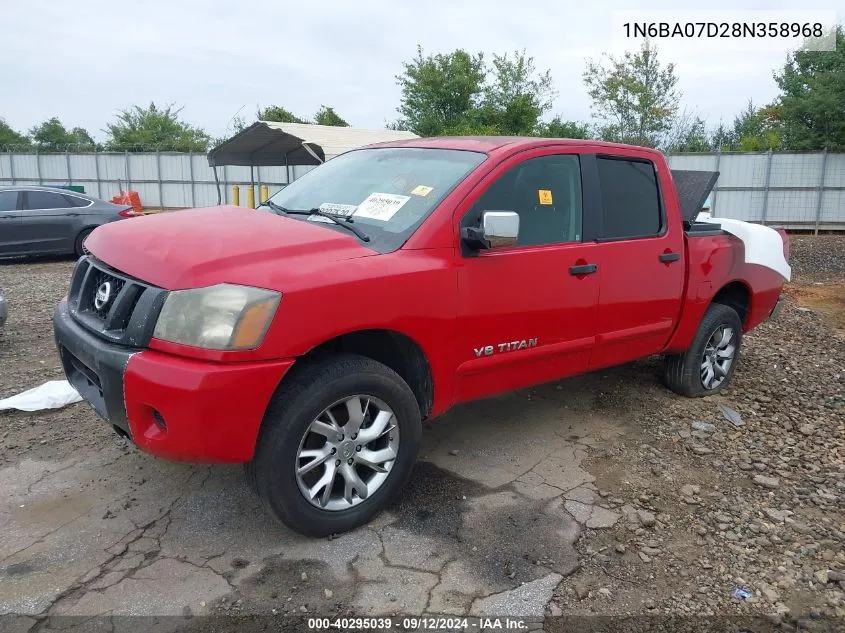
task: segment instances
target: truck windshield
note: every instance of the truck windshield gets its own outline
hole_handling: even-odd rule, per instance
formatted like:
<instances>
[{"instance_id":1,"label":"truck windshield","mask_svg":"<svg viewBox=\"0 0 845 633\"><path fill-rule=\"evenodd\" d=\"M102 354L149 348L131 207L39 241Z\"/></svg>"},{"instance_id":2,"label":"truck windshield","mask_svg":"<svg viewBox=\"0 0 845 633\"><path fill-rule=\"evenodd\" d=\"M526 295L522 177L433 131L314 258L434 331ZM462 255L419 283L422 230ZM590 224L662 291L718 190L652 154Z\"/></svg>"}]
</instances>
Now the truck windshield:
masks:
<instances>
[{"instance_id":1,"label":"truck windshield","mask_svg":"<svg viewBox=\"0 0 845 633\"><path fill-rule=\"evenodd\" d=\"M320 209L321 214L288 216L302 221L323 222L327 228L347 233L344 228L322 215L329 214L340 219L351 219L356 227L371 239L365 245L384 254L400 248L446 195L486 158L485 154L471 151L416 148L375 148L352 151L339 156L308 172L271 197L272 207L294 210ZM261 205L260 210L276 212L271 206Z\"/></svg>"}]
</instances>

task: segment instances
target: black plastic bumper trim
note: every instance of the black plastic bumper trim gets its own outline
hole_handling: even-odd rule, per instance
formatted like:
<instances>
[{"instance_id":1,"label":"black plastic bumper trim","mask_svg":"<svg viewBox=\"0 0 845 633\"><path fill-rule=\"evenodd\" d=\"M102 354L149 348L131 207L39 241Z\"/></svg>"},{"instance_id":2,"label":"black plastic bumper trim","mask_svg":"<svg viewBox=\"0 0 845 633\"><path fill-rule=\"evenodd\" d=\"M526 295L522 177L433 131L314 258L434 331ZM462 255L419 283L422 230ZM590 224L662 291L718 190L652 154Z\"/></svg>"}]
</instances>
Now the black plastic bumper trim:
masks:
<instances>
[{"instance_id":1,"label":"black plastic bumper trim","mask_svg":"<svg viewBox=\"0 0 845 633\"><path fill-rule=\"evenodd\" d=\"M103 419L130 434L124 396L124 372L131 356L139 350L111 344L90 333L71 317L67 302L60 302L53 315L54 336L65 374L69 382Z\"/></svg>"}]
</instances>

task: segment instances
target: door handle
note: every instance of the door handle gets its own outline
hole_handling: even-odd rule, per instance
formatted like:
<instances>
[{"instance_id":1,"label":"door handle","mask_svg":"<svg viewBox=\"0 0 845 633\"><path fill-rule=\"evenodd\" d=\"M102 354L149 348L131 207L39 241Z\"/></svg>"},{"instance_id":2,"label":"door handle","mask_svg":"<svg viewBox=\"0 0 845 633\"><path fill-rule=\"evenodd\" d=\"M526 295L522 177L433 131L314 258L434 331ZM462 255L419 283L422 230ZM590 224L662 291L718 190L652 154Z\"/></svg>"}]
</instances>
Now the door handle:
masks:
<instances>
[{"instance_id":1,"label":"door handle","mask_svg":"<svg viewBox=\"0 0 845 633\"><path fill-rule=\"evenodd\" d=\"M584 265L579 265L571 266L569 270L571 275L576 276L581 275L592 274L597 271L597 264L586 264Z\"/></svg>"},{"instance_id":2,"label":"door handle","mask_svg":"<svg viewBox=\"0 0 845 633\"><path fill-rule=\"evenodd\" d=\"M65 217L77 217L80 215L77 213L67 213L66 212Z\"/></svg>"},{"instance_id":3,"label":"door handle","mask_svg":"<svg viewBox=\"0 0 845 633\"><path fill-rule=\"evenodd\" d=\"M668 253L664 253L659 255L659 261L663 263L670 263L676 261L680 259L680 253L670 252Z\"/></svg>"}]
</instances>

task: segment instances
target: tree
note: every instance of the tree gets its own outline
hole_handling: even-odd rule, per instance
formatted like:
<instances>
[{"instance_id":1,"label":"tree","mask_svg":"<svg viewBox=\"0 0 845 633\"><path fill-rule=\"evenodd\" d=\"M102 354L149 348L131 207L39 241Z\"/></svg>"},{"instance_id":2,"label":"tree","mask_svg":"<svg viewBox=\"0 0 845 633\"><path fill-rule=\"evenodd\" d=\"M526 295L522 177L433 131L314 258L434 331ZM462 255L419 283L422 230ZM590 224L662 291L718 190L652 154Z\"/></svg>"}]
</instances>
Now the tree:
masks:
<instances>
[{"instance_id":1,"label":"tree","mask_svg":"<svg viewBox=\"0 0 845 633\"><path fill-rule=\"evenodd\" d=\"M70 150L75 151L92 151L96 150L96 144L90 134L84 128L76 127L69 131L56 116L33 128L30 133L36 148L42 151L53 152Z\"/></svg>"},{"instance_id":2,"label":"tree","mask_svg":"<svg viewBox=\"0 0 845 633\"><path fill-rule=\"evenodd\" d=\"M30 147L31 141L27 136L16 131L7 124L4 119L0 118L0 149L26 149Z\"/></svg>"},{"instance_id":3,"label":"tree","mask_svg":"<svg viewBox=\"0 0 845 633\"><path fill-rule=\"evenodd\" d=\"M480 108L480 121L483 125L496 130L499 135L531 135L537 132L541 116L551 108L555 94L550 71L538 74L535 68L533 58L526 56L525 50L515 52L512 57L507 54L501 56L493 54L492 78L485 85L483 93L483 101Z\"/></svg>"},{"instance_id":4,"label":"tree","mask_svg":"<svg viewBox=\"0 0 845 633\"><path fill-rule=\"evenodd\" d=\"M835 38L836 51L810 51L806 45L788 56L787 61L780 73L775 73L775 79L781 91L779 102L784 148L796 150L826 150L838 152L845 151L845 31L840 25L828 36Z\"/></svg>"},{"instance_id":5,"label":"tree","mask_svg":"<svg viewBox=\"0 0 845 633\"><path fill-rule=\"evenodd\" d=\"M152 102L147 109L136 105L122 111L117 116L115 122L107 125L108 138L105 146L108 151L147 151L151 150L193 152L207 152L211 139L205 131L180 120L179 115L182 109L174 109L172 104L161 109Z\"/></svg>"},{"instance_id":6,"label":"tree","mask_svg":"<svg viewBox=\"0 0 845 633\"><path fill-rule=\"evenodd\" d=\"M286 123L307 123L309 122L295 115L290 111L283 107L279 106L269 106L263 110L259 108L257 114L258 121L272 121Z\"/></svg>"},{"instance_id":7,"label":"tree","mask_svg":"<svg viewBox=\"0 0 845 633\"><path fill-rule=\"evenodd\" d=\"M315 123L321 125L344 127L348 127L350 125L335 112L333 108L322 105L315 115L314 120Z\"/></svg>"},{"instance_id":8,"label":"tree","mask_svg":"<svg viewBox=\"0 0 845 633\"><path fill-rule=\"evenodd\" d=\"M711 150L711 144L704 120L690 111L685 110L674 117L673 123L662 144L662 149L670 153L697 152L706 152Z\"/></svg>"},{"instance_id":9,"label":"tree","mask_svg":"<svg viewBox=\"0 0 845 633\"><path fill-rule=\"evenodd\" d=\"M552 138L587 139L591 138L590 130L588 125L573 121L563 121L560 116L556 116L548 122L538 124L536 131L537 136Z\"/></svg>"},{"instance_id":10,"label":"tree","mask_svg":"<svg viewBox=\"0 0 845 633\"><path fill-rule=\"evenodd\" d=\"M477 113L486 73L483 54L472 55L461 48L450 53L424 56L422 48L418 46L417 55L412 61L403 63L404 71L395 78L401 89L401 101L398 110L401 118L397 123L398 128L409 130L421 136L432 136L457 133L461 129L472 128L472 116Z\"/></svg>"},{"instance_id":11,"label":"tree","mask_svg":"<svg viewBox=\"0 0 845 633\"><path fill-rule=\"evenodd\" d=\"M747 152L779 149L781 145L780 113L778 105L770 105L760 108L756 108L750 99L745 109L735 117L729 136L728 149L735 151L743 151Z\"/></svg>"},{"instance_id":12,"label":"tree","mask_svg":"<svg viewBox=\"0 0 845 633\"><path fill-rule=\"evenodd\" d=\"M636 53L627 52L620 58L607 55L599 61L589 60L583 76L592 104L593 113L600 121L600 131L603 139L653 147L661 146L679 108L681 94L677 87L678 79L675 74L673 64L661 66L656 49L647 39Z\"/></svg>"}]
</instances>

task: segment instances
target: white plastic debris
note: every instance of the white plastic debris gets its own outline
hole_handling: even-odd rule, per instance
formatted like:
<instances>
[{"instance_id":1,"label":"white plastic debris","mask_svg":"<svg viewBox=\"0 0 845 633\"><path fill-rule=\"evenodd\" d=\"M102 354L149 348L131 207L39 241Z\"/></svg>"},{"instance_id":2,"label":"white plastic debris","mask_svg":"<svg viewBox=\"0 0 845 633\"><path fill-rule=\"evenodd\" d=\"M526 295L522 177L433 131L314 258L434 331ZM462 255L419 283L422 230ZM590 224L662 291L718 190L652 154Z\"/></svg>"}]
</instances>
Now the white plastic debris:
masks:
<instances>
[{"instance_id":1,"label":"white plastic debris","mask_svg":"<svg viewBox=\"0 0 845 633\"><path fill-rule=\"evenodd\" d=\"M67 380L58 380L47 382L39 386L8 398L0 400L0 410L15 409L29 412L60 408L73 403L80 402L82 399L78 392L71 386Z\"/></svg>"}]
</instances>

